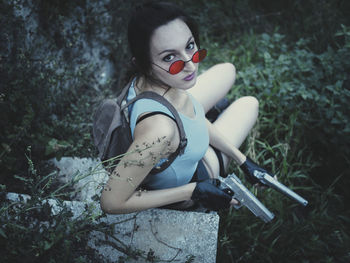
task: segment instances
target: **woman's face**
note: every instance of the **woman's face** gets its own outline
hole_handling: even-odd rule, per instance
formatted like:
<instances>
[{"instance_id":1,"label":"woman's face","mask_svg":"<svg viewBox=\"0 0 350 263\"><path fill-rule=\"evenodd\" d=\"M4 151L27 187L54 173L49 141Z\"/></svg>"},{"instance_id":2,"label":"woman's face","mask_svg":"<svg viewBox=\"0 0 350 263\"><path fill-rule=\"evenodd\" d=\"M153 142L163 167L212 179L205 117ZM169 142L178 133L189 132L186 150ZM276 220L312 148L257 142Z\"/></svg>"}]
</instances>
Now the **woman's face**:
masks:
<instances>
[{"instance_id":1,"label":"woman's face","mask_svg":"<svg viewBox=\"0 0 350 263\"><path fill-rule=\"evenodd\" d=\"M152 65L152 72L155 76L157 78L172 87L183 89L188 89L194 86L196 82L198 70L198 63L194 63L190 60L194 54L198 49L193 36L187 25L180 19L175 19L167 24L159 27L154 32L150 41L150 53ZM187 61L182 71L177 74L172 75L164 70L169 70L170 65L177 60Z\"/></svg>"}]
</instances>

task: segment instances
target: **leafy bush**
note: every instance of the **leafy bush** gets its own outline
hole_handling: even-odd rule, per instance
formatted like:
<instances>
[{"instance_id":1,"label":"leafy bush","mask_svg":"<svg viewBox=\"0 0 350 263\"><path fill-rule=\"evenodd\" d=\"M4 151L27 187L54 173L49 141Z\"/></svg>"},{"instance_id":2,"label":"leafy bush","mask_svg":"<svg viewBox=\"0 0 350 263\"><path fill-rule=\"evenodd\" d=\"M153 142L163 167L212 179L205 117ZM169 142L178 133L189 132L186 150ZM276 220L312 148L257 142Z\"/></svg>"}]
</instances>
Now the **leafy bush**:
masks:
<instances>
[{"instance_id":1,"label":"leafy bush","mask_svg":"<svg viewBox=\"0 0 350 263\"><path fill-rule=\"evenodd\" d=\"M261 112L258 127L259 137L264 139L259 145L283 143L293 154L300 150L307 151L304 156L312 157L313 166L329 167L317 178L329 177L324 174L332 171L334 175L328 182L333 181L335 175L345 174L348 166L350 150L348 137L350 129L348 108L347 104L350 98L348 73L350 69L349 28L341 25L340 31L335 36L343 38L342 44L336 49L329 47L324 53L316 54L308 48L309 40L301 39L295 43L288 43L283 35L278 33L255 35L251 33L245 34L237 41L224 45L224 48L217 43L207 43L209 54L208 65L224 60L233 62L236 66L238 71L236 83L228 97L232 99L245 95L254 95L259 99ZM288 163L294 163L290 159Z\"/></svg>"},{"instance_id":2,"label":"leafy bush","mask_svg":"<svg viewBox=\"0 0 350 263\"><path fill-rule=\"evenodd\" d=\"M62 196L68 196L76 181L76 179L56 189L54 184L57 174L54 172L45 176L41 176L35 168L30 156L30 148L27 156L28 164L28 178L18 177L26 186L30 191L31 195L27 197L20 196L19 200L16 201L7 199L7 191L6 186L1 185L0 228L0 249L2 256L2 262L23 262L24 257L26 262L102 262L98 254L86 245L89 239L89 233L93 230L101 231L107 234L112 232L114 228L96 221L102 216L95 212L93 205L86 205L85 212L78 216L74 216L71 210L65 206L62 200ZM57 203L54 210L52 202ZM51 203L46 200L50 199Z\"/></svg>"},{"instance_id":3,"label":"leafy bush","mask_svg":"<svg viewBox=\"0 0 350 263\"><path fill-rule=\"evenodd\" d=\"M311 0L307 1L299 0L287 0L283 1L275 0L264 1L256 0L237 0L233 1L229 0L213 1L200 0L192 5L185 0L177 0L176 2L187 8L186 10L198 21L201 27L201 32L212 41L218 41L222 43L236 38L240 39L241 35L251 30L258 34L267 32L271 32L277 28L284 34L289 41L295 42L301 38L309 38L309 48L318 53L322 52L330 45L334 48L339 41L334 38L334 34L338 29L340 24L348 25L350 21L349 11L350 7L349 1L343 0L334 1L318 0Z\"/></svg>"},{"instance_id":4,"label":"leafy bush","mask_svg":"<svg viewBox=\"0 0 350 263\"><path fill-rule=\"evenodd\" d=\"M350 131L349 114L347 110L347 105L350 98L348 72L350 72L350 61L349 36L349 29L342 25L342 31L336 35L346 36L344 44L337 49L330 48L322 54L315 54L307 48L308 40L301 39L292 47L283 43L283 36L276 33L271 36L264 34L257 39L255 49L252 58L251 64L240 71L236 91L247 89L258 97L261 103L262 115L265 121L260 123L262 136L266 142L285 142L291 147L305 148L314 157L313 162L322 167L323 173L313 174L319 179L328 177L325 173L331 172L335 174L326 183L332 182L335 175L342 175L346 172L348 165L350 150L348 137ZM288 140L285 136L292 132L289 128L293 128L293 134ZM273 123L275 124L273 131L271 128ZM286 127L279 130L279 126Z\"/></svg>"},{"instance_id":5,"label":"leafy bush","mask_svg":"<svg viewBox=\"0 0 350 263\"><path fill-rule=\"evenodd\" d=\"M254 95L260 100L260 119L242 149L259 163L277 173L279 180L309 200L310 206L303 210L273 191L257 192L259 198L278 216L272 224L264 225L244 210L222 214L218 262L275 262L283 258L287 262L349 262L349 210L346 202L349 198L349 139L349 115L348 111L350 62L349 53L349 1L342 0L338 1L256 1L189 1L176 0L199 21L201 29L202 47L208 48L209 56L200 66L206 68L216 63L227 61L234 63L238 71L236 83L228 97L232 99L245 95ZM40 32L45 38L47 43L38 43L34 48L23 38L27 21L16 16L16 5L22 2L0 0L0 19L1 24L0 105L1 144L0 149L1 182L10 191L37 193L45 186L47 191L50 179L38 171L33 182L33 172L26 173L27 159L22 157L27 145L33 145L32 158L35 162L63 155L93 156L90 133L91 112L99 97L116 91L111 83L96 89L90 88L94 78L92 65L82 63L79 69L75 70L75 64L68 63L76 40L81 32L93 40L99 30L99 21L105 19L104 13L96 15L93 8L88 8L87 1L34 1L35 9L40 17ZM53 220L48 214L50 207L42 205L34 195L31 202L27 204L22 203L12 206L4 199L0 210L1 224L0 233L3 255L14 261L22 255L32 255L33 261L37 258L55 260L63 253L76 256L77 262L87 260L78 245L78 238L84 239L84 231L92 226L90 221L80 218L71 221L71 216L66 209ZM129 12L139 1L112 1L105 7L112 15L112 22L106 27L111 34L103 43L112 50L108 55L115 64L116 80L119 84L128 58L125 34L125 25ZM71 33L65 31L63 25L76 10L84 11L88 18L85 27ZM44 60L36 59L42 48L63 53L63 61L49 55ZM38 232L38 217L49 221L45 232ZM61 229L69 229L63 236ZM14 181L12 174L18 175ZM77 253L70 248L77 248Z\"/></svg>"},{"instance_id":6,"label":"leafy bush","mask_svg":"<svg viewBox=\"0 0 350 263\"><path fill-rule=\"evenodd\" d=\"M222 219L220 223L218 262L282 262L301 262L348 262L350 258L348 249L350 241L348 222L348 216L340 215L335 212L344 209L342 198L334 195L334 190L332 186L325 191L316 186L312 187L313 196L308 196L311 208L302 209L285 198L281 198L279 194L269 191L258 196L264 204L276 214L276 218L271 223L265 224L252 216L248 210L235 211L222 215Z\"/></svg>"},{"instance_id":7,"label":"leafy bush","mask_svg":"<svg viewBox=\"0 0 350 263\"><path fill-rule=\"evenodd\" d=\"M112 250L117 250L122 255L112 261L121 263L128 262L131 258L135 263L138 259L144 262L163 262L164 260L158 258L151 249L147 252L135 248L123 241L116 226L131 220L136 220L137 214L128 218L123 218L112 223L105 218L106 214L101 211L98 203L85 203L63 201L75 195L86 185L86 181L82 185L80 180L87 178L93 180L90 176L101 172L102 162L83 173L77 171L71 179L63 185L57 183L59 174L55 171L43 176L39 173L31 159L31 150L28 146L26 158L28 162L28 176L24 177L16 176L26 187L31 195L20 195L9 193L4 185L0 185L0 251L3 263L28 262L70 262L74 263L91 262L111 262L107 257L90 246L102 248L108 247ZM136 228L122 235L133 235ZM98 188L102 191L103 185Z\"/></svg>"},{"instance_id":8,"label":"leafy bush","mask_svg":"<svg viewBox=\"0 0 350 263\"><path fill-rule=\"evenodd\" d=\"M349 261L348 246L350 241L346 200L348 195L346 190L350 185L349 178L344 176L348 173L349 161L349 114L347 110L350 99L348 74L350 70L349 27L341 26L335 37L343 37L342 44L335 48L330 47L321 54L317 54L308 48L309 39L301 39L296 43L288 42L284 36L278 33L256 35L252 33L243 34L240 39L224 44L209 42L204 43L209 50L208 60L203 63L212 64L222 61L229 61L235 63L237 70L237 82L228 96L231 100L246 95L254 95L260 100L260 116L257 124L242 149L254 159L277 174L280 181L306 198L310 204L308 208L302 209L272 190L257 193L262 202L276 214L276 218L272 223L265 225L247 211L231 212L222 216L219 252L219 262L277 262L283 256L285 262L345 262ZM233 166L235 172L242 173Z\"/></svg>"},{"instance_id":9,"label":"leafy bush","mask_svg":"<svg viewBox=\"0 0 350 263\"><path fill-rule=\"evenodd\" d=\"M25 176L26 161L23 157L23 153L28 145L32 145L32 157L35 163L54 157L59 158L63 155L89 156L94 154L90 135L91 123L91 109L94 102L91 98L96 98L97 90L92 88L91 83L92 68L89 64L82 62L78 65L64 60L58 55L60 51L55 48L57 43L54 36L50 37L39 30L43 35L30 38L26 26L26 21L22 16L14 15L19 10L36 7L16 7L16 3L9 3L1 1L2 42L0 75L1 79L0 102L0 124L2 128L0 134L1 141L0 150L0 160L1 170L0 183L6 184L11 191L26 192L20 180L13 183L13 174L20 174ZM50 26L60 27L63 18L58 12L49 18L57 17L54 24L51 20ZM68 47L62 47L63 51L69 49L69 45L73 40L62 35L63 40ZM41 15L45 15L44 8L41 8ZM40 52L47 51L46 57ZM55 12L56 8L52 8L51 12ZM34 23L31 19L29 23ZM21 41L21 37L26 39Z\"/></svg>"}]
</instances>

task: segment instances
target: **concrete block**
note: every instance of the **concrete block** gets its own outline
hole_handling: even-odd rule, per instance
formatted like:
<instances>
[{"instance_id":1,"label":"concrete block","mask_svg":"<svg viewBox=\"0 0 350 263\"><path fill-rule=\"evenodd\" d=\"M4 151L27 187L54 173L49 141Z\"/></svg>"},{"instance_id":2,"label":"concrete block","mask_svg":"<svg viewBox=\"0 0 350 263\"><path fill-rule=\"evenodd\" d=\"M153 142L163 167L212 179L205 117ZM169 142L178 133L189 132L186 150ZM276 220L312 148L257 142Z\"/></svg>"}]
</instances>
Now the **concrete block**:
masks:
<instances>
[{"instance_id":1,"label":"concrete block","mask_svg":"<svg viewBox=\"0 0 350 263\"><path fill-rule=\"evenodd\" d=\"M143 257L134 258L130 257L124 262L151 262L144 258L159 260L180 262L212 263L216 262L217 241L219 220L219 216L215 213L208 213L190 212L161 209L152 209L142 212L124 215L109 215L102 220L109 224L115 224L115 232L119 241L100 233L96 232L91 233L91 239L89 245L93 248L97 249L101 255L114 262L120 257L126 258L124 254L103 242L110 242L133 254L133 251L140 251Z\"/></svg>"},{"instance_id":2,"label":"concrete block","mask_svg":"<svg viewBox=\"0 0 350 263\"><path fill-rule=\"evenodd\" d=\"M55 158L50 160L49 163L53 164L59 171L59 179L62 184L64 184L70 181L74 178L79 178L79 179L74 186L77 192L77 196L73 197L78 201L92 202L95 195L99 195L102 188L101 186L108 180L108 173L103 167L101 163L98 159L85 158L69 157L62 157L59 161Z\"/></svg>"},{"instance_id":3,"label":"concrete block","mask_svg":"<svg viewBox=\"0 0 350 263\"><path fill-rule=\"evenodd\" d=\"M109 237L102 233L93 230L90 234L89 246L97 250L100 255L112 262L117 262L121 258L125 259L121 262L135 263L150 262L161 260L164 262L175 262L212 263L216 262L217 243L219 222L219 217L217 213L213 212L207 213L190 211L180 211L164 209L151 209L145 211L122 215L108 215L99 219L100 221L114 226L114 237ZM101 211L98 202L64 201L63 204L73 212L73 219L86 212L86 205L89 204L93 209L89 212L97 215L101 215ZM58 214L62 208L55 199L42 200L43 203L47 202L51 205L53 215ZM7 198L12 201L16 202L20 201L21 195L25 203L31 196L14 193L8 193ZM141 256L135 257L131 257L137 253Z\"/></svg>"}]
</instances>

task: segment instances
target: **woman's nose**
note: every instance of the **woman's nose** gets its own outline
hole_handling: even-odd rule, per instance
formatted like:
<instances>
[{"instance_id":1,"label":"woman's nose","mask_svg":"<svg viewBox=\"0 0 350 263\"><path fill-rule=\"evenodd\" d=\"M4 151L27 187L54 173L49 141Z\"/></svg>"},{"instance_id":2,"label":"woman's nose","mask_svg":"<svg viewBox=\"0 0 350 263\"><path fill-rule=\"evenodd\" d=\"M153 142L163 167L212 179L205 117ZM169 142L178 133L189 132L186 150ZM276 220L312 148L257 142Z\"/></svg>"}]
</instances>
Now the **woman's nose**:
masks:
<instances>
[{"instance_id":1,"label":"woman's nose","mask_svg":"<svg viewBox=\"0 0 350 263\"><path fill-rule=\"evenodd\" d=\"M189 71L193 71L196 68L195 65L192 60L192 56L187 55L183 57L185 58L183 59L187 59L183 61L185 61L185 65L184 69Z\"/></svg>"},{"instance_id":2,"label":"woman's nose","mask_svg":"<svg viewBox=\"0 0 350 263\"><path fill-rule=\"evenodd\" d=\"M197 68L196 67L192 60L190 60L185 63L185 67L184 69L189 71L193 71Z\"/></svg>"}]
</instances>

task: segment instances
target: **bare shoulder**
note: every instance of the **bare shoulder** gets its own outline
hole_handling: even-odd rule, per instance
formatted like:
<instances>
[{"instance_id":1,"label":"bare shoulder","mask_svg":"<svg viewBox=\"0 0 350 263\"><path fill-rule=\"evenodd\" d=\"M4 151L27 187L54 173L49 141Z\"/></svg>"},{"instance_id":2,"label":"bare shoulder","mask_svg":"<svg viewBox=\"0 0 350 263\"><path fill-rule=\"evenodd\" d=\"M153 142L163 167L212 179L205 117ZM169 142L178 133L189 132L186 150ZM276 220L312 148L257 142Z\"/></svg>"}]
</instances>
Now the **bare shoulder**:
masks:
<instances>
[{"instance_id":1,"label":"bare shoulder","mask_svg":"<svg viewBox=\"0 0 350 263\"><path fill-rule=\"evenodd\" d=\"M170 117L159 114L148 117L141 121L136 125L134 133L134 143L142 143L146 142L151 143L157 143L161 145L165 148L166 148L168 152L174 152L177 148L179 144L179 134L176 122L172 119Z\"/></svg>"}]
</instances>

